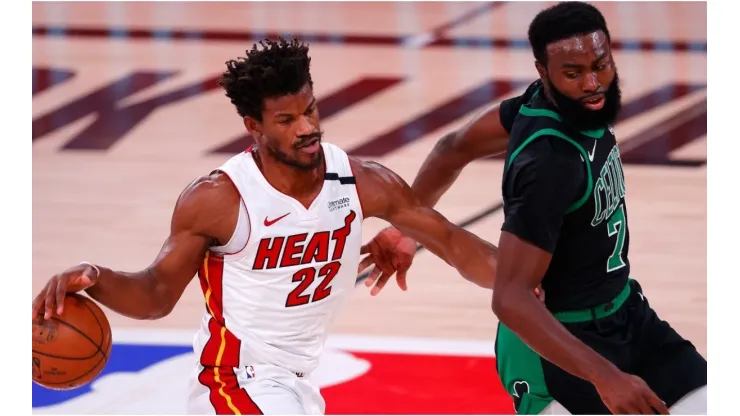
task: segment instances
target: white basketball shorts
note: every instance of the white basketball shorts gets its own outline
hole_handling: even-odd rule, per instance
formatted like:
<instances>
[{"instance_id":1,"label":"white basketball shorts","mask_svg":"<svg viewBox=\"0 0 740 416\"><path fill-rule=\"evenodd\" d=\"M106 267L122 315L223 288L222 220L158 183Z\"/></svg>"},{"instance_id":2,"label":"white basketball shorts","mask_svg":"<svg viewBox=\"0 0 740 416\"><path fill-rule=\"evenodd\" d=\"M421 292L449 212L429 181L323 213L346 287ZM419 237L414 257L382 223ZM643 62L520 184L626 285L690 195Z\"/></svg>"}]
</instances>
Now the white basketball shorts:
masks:
<instances>
[{"instance_id":1,"label":"white basketball shorts","mask_svg":"<svg viewBox=\"0 0 740 416\"><path fill-rule=\"evenodd\" d=\"M273 365L248 365L240 368L221 367L217 368L210 367L206 368L199 365L191 379L188 400L188 414L239 414L243 415L254 414L277 415L320 415L325 413L325 403L317 386L307 377Z\"/></svg>"}]
</instances>

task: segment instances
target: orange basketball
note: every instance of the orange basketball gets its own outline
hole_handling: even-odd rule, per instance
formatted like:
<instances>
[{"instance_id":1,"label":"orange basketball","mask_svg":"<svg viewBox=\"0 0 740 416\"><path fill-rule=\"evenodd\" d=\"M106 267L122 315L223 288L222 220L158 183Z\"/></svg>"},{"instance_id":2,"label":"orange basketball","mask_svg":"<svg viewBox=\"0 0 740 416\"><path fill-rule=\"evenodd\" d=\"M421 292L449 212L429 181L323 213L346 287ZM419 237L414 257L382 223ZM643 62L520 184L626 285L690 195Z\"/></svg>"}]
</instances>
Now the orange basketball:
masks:
<instances>
[{"instance_id":1,"label":"orange basketball","mask_svg":"<svg viewBox=\"0 0 740 416\"><path fill-rule=\"evenodd\" d=\"M102 310L91 298L77 294L68 294L65 299L63 312L61 316L55 314L48 320L44 319L43 312L33 318L32 351L33 370L32 377L34 382L47 388L59 390L67 390L77 388L90 382L98 376L108 361L112 344L110 324Z\"/></svg>"}]
</instances>

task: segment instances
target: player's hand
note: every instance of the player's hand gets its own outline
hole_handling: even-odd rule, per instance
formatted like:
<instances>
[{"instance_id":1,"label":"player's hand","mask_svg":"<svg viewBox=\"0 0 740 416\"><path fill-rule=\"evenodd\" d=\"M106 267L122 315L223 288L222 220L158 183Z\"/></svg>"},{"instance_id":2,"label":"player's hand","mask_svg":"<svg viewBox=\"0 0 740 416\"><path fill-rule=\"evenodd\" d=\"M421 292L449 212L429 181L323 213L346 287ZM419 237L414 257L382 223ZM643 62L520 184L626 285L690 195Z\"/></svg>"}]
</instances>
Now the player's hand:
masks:
<instances>
[{"instance_id":1,"label":"player's hand","mask_svg":"<svg viewBox=\"0 0 740 416\"><path fill-rule=\"evenodd\" d=\"M617 372L617 375L607 376L600 381L594 384L605 406L614 414L670 414L665 404L650 388L645 381L636 376L622 372Z\"/></svg>"},{"instance_id":2,"label":"player's hand","mask_svg":"<svg viewBox=\"0 0 740 416\"><path fill-rule=\"evenodd\" d=\"M36 297L33 302L33 317L44 311L44 319L50 319L56 309L56 314L60 316L63 312L64 300L66 293L75 293L93 286L97 281L99 277L97 271L92 267L86 264L80 264L52 277L47 283L44 288Z\"/></svg>"},{"instance_id":3,"label":"player's hand","mask_svg":"<svg viewBox=\"0 0 740 416\"><path fill-rule=\"evenodd\" d=\"M361 261L357 272L360 273L372 265L374 266L364 283L368 287L375 285L370 292L374 296L380 292L392 275L396 273L396 281L401 290L407 291L406 274L412 263L418 244L412 239L403 235L400 231L393 227L388 227L380 232L369 242L361 247L361 254L370 254Z\"/></svg>"}]
</instances>

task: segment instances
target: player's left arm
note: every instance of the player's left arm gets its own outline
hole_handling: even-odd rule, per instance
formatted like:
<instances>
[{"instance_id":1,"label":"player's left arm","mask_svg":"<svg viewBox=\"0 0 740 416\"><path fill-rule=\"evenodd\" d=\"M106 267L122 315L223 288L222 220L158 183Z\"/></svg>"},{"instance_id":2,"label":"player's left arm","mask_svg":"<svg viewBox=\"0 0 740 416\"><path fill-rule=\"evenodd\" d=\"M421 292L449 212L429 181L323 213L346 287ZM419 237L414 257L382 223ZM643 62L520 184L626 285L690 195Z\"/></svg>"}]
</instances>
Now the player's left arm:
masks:
<instances>
[{"instance_id":1,"label":"player's left arm","mask_svg":"<svg viewBox=\"0 0 740 416\"><path fill-rule=\"evenodd\" d=\"M352 168L356 177L359 196L365 217L377 217L387 221L404 233L419 242L437 256L458 270L464 278L484 288L492 289L496 265L496 247L449 221L435 210L421 203L406 182L396 174L380 164L351 159Z\"/></svg>"},{"instance_id":2,"label":"player's left arm","mask_svg":"<svg viewBox=\"0 0 740 416\"><path fill-rule=\"evenodd\" d=\"M499 242L500 256L492 298L492 309L502 323L515 333L531 348L541 356L569 373L598 385L604 377L615 376L618 370L615 366L569 332L531 292L539 285L548 269L559 238L560 230L569 206L583 195L586 179L583 164L578 155L550 152L546 138L542 138L540 143L533 144L520 155L510 169L504 184L505 208L505 220ZM540 150L530 153L536 147Z\"/></svg>"}]
</instances>

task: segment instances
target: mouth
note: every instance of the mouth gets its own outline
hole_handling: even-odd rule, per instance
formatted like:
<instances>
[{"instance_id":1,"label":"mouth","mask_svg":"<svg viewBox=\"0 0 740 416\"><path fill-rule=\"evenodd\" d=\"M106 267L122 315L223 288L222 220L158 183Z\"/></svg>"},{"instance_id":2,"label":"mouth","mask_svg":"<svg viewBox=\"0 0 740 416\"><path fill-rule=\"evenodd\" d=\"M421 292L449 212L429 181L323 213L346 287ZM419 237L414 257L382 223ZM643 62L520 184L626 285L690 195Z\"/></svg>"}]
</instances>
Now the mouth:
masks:
<instances>
[{"instance_id":1,"label":"mouth","mask_svg":"<svg viewBox=\"0 0 740 416\"><path fill-rule=\"evenodd\" d=\"M320 149L320 138L314 138L309 140L298 149L301 152L309 154L313 154L317 153Z\"/></svg>"},{"instance_id":2,"label":"mouth","mask_svg":"<svg viewBox=\"0 0 740 416\"><path fill-rule=\"evenodd\" d=\"M587 108L591 110L599 110L603 108L605 103L605 95L598 95L582 100L583 105Z\"/></svg>"}]
</instances>

